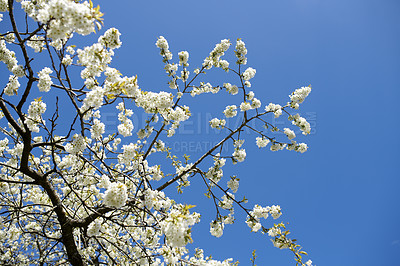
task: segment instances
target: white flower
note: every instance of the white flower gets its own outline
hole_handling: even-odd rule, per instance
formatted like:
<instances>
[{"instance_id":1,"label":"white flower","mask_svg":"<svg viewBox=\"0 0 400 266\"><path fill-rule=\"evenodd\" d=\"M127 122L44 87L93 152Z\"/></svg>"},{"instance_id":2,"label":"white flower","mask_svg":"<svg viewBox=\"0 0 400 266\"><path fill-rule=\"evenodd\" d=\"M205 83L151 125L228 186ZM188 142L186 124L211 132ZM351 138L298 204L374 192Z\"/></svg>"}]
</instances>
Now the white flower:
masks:
<instances>
[{"instance_id":1,"label":"white flower","mask_svg":"<svg viewBox=\"0 0 400 266\"><path fill-rule=\"evenodd\" d=\"M290 95L289 96L291 100L290 104L292 108L297 109L298 109L300 103L301 104L309 94L311 91L311 86L307 86L309 87L302 87L299 89L297 89Z\"/></svg>"},{"instance_id":2,"label":"white flower","mask_svg":"<svg viewBox=\"0 0 400 266\"><path fill-rule=\"evenodd\" d=\"M251 109L251 106L249 102L242 102L240 106L240 110L242 111L246 111Z\"/></svg>"},{"instance_id":3,"label":"white flower","mask_svg":"<svg viewBox=\"0 0 400 266\"><path fill-rule=\"evenodd\" d=\"M46 110L46 105L40 98L31 102L31 103L28 109L28 116L25 122L29 129L33 132L39 132L39 130L38 123L42 122L42 115Z\"/></svg>"},{"instance_id":4,"label":"white flower","mask_svg":"<svg viewBox=\"0 0 400 266\"><path fill-rule=\"evenodd\" d=\"M247 94L246 95L246 99L250 101L254 98L255 95L253 91L251 91Z\"/></svg>"},{"instance_id":5,"label":"white flower","mask_svg":"<svg viewBox=\"0 0 400 266\"><path fill-rule=\"evenodd\" d=\"M256 70L250 67L246 69L245 72L244 71L242 75L244 80L247 81L251 79L255 76L256 72Z\"/></svg>"},{"instance_id":6,"label":"white flower","mask_svg":"<svg viewBox=\"0 0 400 266\"><path fill-rule=\"evenodd\" d=\"M228 106L227 106L223 112L224 114L227 118L233 117L237 115L237 106L235 105L230 105Z\"/></svg>"},{"instance_id":7,"label":"white flower","mask_svg":"<svg viewBox=\"0 0 400 266\"><path fill-rule=\"evenodd\" d=\"M270 140L264 137L260 138L262 137L257 137L256 140L256 145L260 148L266 147L270 141Z\"/></svg>"},{"instance_id":8,"label":"white flower","mask_svg":"<svg viewBox=\"0 0 400 266\"><path fill-rule=\"evenodd\" d=\"M290 115L289 120L292 120L292 124L298 126L303 133L305 135L310 134L311 129L310 125L305 118L301 117L299 114L295 114L297 115L291 116Z\"/></svg>"},{"instance_id":9,"label":"white flower","mask_svg":"<svg viewBox=\"0 0 400 266\"><path fill-rule=\"evenodd\" d=\"M224 224L220 222L216 221L212 221L210 224L210 231L211 235L212 235L219 238L220 237L222 236L224 227Z\"/></svg>"},{"instance_id":10,"label":"white flower","mask_svg":"<svg viewBox=\"0 0 400 266\"><path fill-rule=\"evenodd\" d=\"M108 48L113 49L119 48L122 44L122 43L119 38L121 34L118 29L114 28L110 28L101 36L99 37L98 42Z\"/></svg>"},{"instance_id":11,"label":"white flower","mask_svg":"<svg viewBox=\"0 0 400 266\"><path fill-rule=\"evenodd\" d=\"M281 229L277 227L273 227L269 229L268 234L271 237L275 237L281 234Z\"/></svg>"},{"instance_id":12,"label":"white flower","mask_svg":"<svg viewBox=\"0 0 400 266\"><path fill-rule=\"evenodd\" d=\"M286 146L286 144L278 143L273 143L270 148L271 151L278 151L283 150Z\"/></svg>"},{"instance_id":13,"label":"white flower","mask_svg":"<svg viewBox=\"0 0 400 266\"><path fill-rule=\"evenodd\" d=\"M235 199L235 197L233 193L227 192L229 196L225 195L222 196L222 201L219 202L219 205L221 208L229 210L230 209L233 207L233 199Z\"/></svg>"},{"instance_id":14,"label":"white flower","mask_svg":"<svg viewBox=\"0 0 400 266\"><path fill-rule=\"evenodd\" d=\"M16 65L11 69L13 70L11 70L14 75L18 77L23 77L25 73L24 70L23 66L21 65Z\"/></svg>"},{"instance_id":15,"label":"white flower","mask_svg":"<svg viewBox=\"0 0 400 266\"><path fill-rule=\"evenodd\" d=\"M90 131L91 133L91 138L96 139L100 137L105 131L105 127L104 123L103 123L99 120L98 119L94 119L94 122Z\"/></svg>"},{"instance_id":16,"label":"white flower","mask_svg":"<svg viewBox=\"0 0 400 266\"><path fill-rule=\"evenodd\" d=\"M86 94L86 98L84 100L83 109L85 110L89 108L90 107L94 107L94 109L96 109L100 108L103 104L103 99L105 92L104 88L100 87L101 86L96 86L96 87Z\"/></svg>"},{"instance_id":17,"label":"white flower","mask_svg":"<svg viewBox=\"0 0 400 266\"><path fill-rule=\"evenodd\" d=\"M245 44L242 40L238 39L236 43L236 45L235 50L236 48L235 54L238 59L237 62L237 64L243 64L243 65L247 64L247 58L245 57L247 53L247 48L246 50Z\"/></svg>"},{"instance_id":18,"label":"white flower","mask_svg":"<svg viewBox=\"0 0 400 266\"><path fill-rule=\"evenodd\" d=\"M38 87L41 92L47 92L50 90L51 86L53 83L49 75L50 74L53 72L50 68L46 67L45 68L41 70L38 74L39 78Z\"/></svg>"},{"instance_id":19,"label":"white flower","mask_svg":"<svg viewBox=\"0 0 400 266\"><path fill-rule=\"evenodd\" d=\"M298 152L302 153L306 152L308 148L307 144L303 143L299 143L301 144L298 144L298 146L296 146L295 150Z\"/></svg>"},{"instance_id":20,"label":"white flower","mask_svg":"<svg viewBox=\"0 0 400 266\"><path fill-rule=\"evenodd\" d=\"M90 223L87 229L87 234L89 237L94 236L100 235L99 234L101 229L102 221L103 223L103 218L99 218Z\"/></svg>"},{"instance_id":21,"label":"white flower","mask_svg":"<svg viewBox=\"0 0 400 266\"><path fill-rule=\"evenodd\" d=\"M70 55L68 53L62 60L62 64L67 65L65 66L71 65L73 60L72 59Z\"/></svg>"},{"instance_id":22,"label":"white flower","mask_svg":"<svg viewBox=\"0 0 400 266\"><path fill-rule=\"evenodd\" d=\"M73 139L72 143L68 143L65 147L65 149L67 152L75 155L81 153L86 147L86 142L85 138L81 135L75 134L73 137Z\"/></svg>"},{"instance_id":23,"label":"white flower","mask_svg":"<svg viewBox=\"0 0 400 266\"><path fill-rule=\"evenodd\" d=\"M182 51L178 53L179 61L179 65L188 66L188 65L187 61L188 63L189 53L186 51Z\"/></svg>"},{"instance_id":24,"label":"white flower","mask_svg":"<svg viewBox=\"0 0 400 266\"><path fill-rule=\"evenodd\" d=\"M269 212L274 219L276 219L280 217L282 213L281 214L281 209L279 205L275 205L271 206L271 207Z\"/></svg>"},{"instance_id":25,"label":"white flower","mask_svg":"<svg viewBox=\"0 0 400 266\"><path fill-rule=\"evenodd\" d=\"M45 45L44 38L43 36L34 35L26 42L27 46L31 47L36 53L41 52L46 49L44 46Z\"/></svg>"},{"instance_id":26,"label":"white flower","mask_svg":"<svg viewBox=\"0 0 400 266\"><path fill-rule=\"evenodd\" d=\"M251 108L254 109L261 107L261 101L256 98L254 98L252 99Z\"/></svg>"},{"instance_id":27,"label":"white flower","mask_svg":"<svg viewBox=\"0 0 400 266\"><path fill-rule=\"evenodd\" d=\"M243 162L244 161L246 157L246 153L245 149L235 149L234 153L232 155L236 161L241 162Z\"/></svg>"},{"instance_id":28,"label":"white flower","mask_svg":"<svg viewBox=\"0 0 400 266\"><path fill-rule=\"evenodd\" d=\"M238 87L236 85L232 85L229 83L224 83L223 86L228 92L229 93L233 95L236 95L238 92Z\"/></svg>"},{"instance_id":29,"label":"white flower","mask_svg":"<svg viewBox=\"0 0 400 266\"><path fill-rule=\"evenodd\" d=\"M219 62L219 66L224 70L227 72L229 71L229 62L225 60L220 60Z\"/></svg>"},{"instance_id":30,"label":"white flower","mask_svg":"<svg viewBox=\"0 0 400 266\"><path fill-rule=\"evenodd\" d=\"M118 182L113 182L115 183L111 183L105 193L105 196L103 201L106 206L114 207L119 208L125 205L126 202L128 198L127 192L127 188L125 184Z\"/></svg>"},{"instance_id":31,"label":"white flower","mask_svg":"<svg viewBox=\"0 0 400 266\"><path fill-rule=\"evenodd\" d=\"M49 37L55 40L62 39L74 31L82 35L86 35L94 31L94 15L95 11L91 9L87 2L81 3L77 3L73 1L63 0L51 0L42 5L42 8L38 9L35 13L27 11L34 19L44 24L49 23L49 26L47 32ZM29 7L26 4L25 7Z\"/></svg>"},{"instance_id":32,"label":"white flower","mask_svg":"<svg viewBox=\"0 0 400 266\"><path fill-rule=\"evenodd\" d=\"M231 178L227 183L227 187L229 188L235 193L237 192L239 185L239 179L237 178Z\"/></svg>"},{"instance_id":33,"label":"white flower","mask_svg":"<svg viewBox=\"0 0 400 266\"><path fill-rule=\"evenodd\" d=\"M288 128L284 128L284 132L287 136L289 140L291 140L296 137L295 133L293 132L295 131L293 131Z\"/></svg>"},{"instance_id":34,"label":"white flower","mask_svg":"<svg viewBox=\"0 0 400 266\"><path fill-rule=\"evenodd\" d=\"M209 122L211 127L214 128L221 129L225 126L226 122L224 119L220 119L222 120L215 118L213 119Z\"/></svg>"},{"instance_id":35,"label":"white flower","mask_svg":"<svg viewBox=\"0 0 400 266\"><path fill-rule=\"evenodd\" d=\"M278 118L281 114L282 116L282 106L278 105L280 104L275 104L271 103L267 106L266 106L265 110L268 112L273 112L275 116L275 118Z\"/></svg>"},{"instance_id":36,"label":"white flower","mask_svg":"<svg viewBox=\"0 0 400 266\"><path fill-rule=\"evenodd\" d=\"M9 81L7 85L4 90L4 93L9 96L13 96L13 95L17 94L18 89L20 85L20 84L17 77L13 75L10 75L9 77Z\"/></svg>"}]
</instances>

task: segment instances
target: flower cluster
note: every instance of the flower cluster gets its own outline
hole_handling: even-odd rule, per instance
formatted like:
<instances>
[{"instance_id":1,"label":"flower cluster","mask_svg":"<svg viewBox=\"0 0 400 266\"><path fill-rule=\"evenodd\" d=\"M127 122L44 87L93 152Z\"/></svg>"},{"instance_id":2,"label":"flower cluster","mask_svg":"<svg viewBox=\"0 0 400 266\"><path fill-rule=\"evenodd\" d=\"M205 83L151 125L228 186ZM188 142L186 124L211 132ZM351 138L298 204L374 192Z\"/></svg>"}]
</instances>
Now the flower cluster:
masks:
<instances>
[{"instance_id":1,"label":"flower cluster","mask_svg":"<svg viewBox=\"0 0 400 266\"><path fill-rule=\"evenodd\" d=\"M284 132L287 136L289 140L291 140L296 137L295 132L288 128L284 128Z\"/></svg>"},{"instance_id":2,"label":"flower cluster","mask_svg":"<svg viewBox=\"0 0 400 266\"><path fill-rule=\"evenodd\" d=\"M101 218L96 219L92 222L89 225L87 229L87 234L89 237L94 236L100 235L99 234L102 227L103 219L103 218L99 217Z\"/></svg>"},{"instance_id":3,"label":"flower cluster","mask_svg":"<svg viewBox=\"0 0 400 266\"><path fill-rule=\"evenodd\" d=\"M68 66L72 64L73 60L69 54L67 54L67 56L66 54L62 60L62 64L66 66Z\"/></svg>"},{"instance_id":4,"label":"flower cluster","mask_svg":"<svg viewBox=\"0 0 400 266\"><path fill-rule=\"evenodd\" d=\"M154 113L167 111L165 110L173 105L173 97L171 93L167 93L167 92L162 91L158 93L152 92L142 92L140 96L135 101L137 106L143 108L146 113Z\"/></svg>"},{"instance_id":5,"label":"flower cluster","mask_svg":"<svg viewBox=\"0 0 400 266\"><path fill-rule=\"evenodd\" d=\"M232 155L233 157L234 163L237 162L242 162L244 161L246 157L246 153L245 149L242 149L236 148Z\"/></svg>"},{"instance_id":6,"label":"flower cluster","mask_svg":"<svg viewBox=\"0 0 400 266\"><path fill-rule=\"evenodd\" d=\"M206 58L205 58L203 63L203 67L207 69L211 69L213 67L211 66L218 67L224 67L226 70L226 62L221 63L220 57L223 56L230 46L231 44L229 40L225 39L215 46L215 47L210 53L210 55Z\"/></svg>"},{"instance_id":7,"label":"flower cluster","mask_svg":"<svg viewBox=\"0 0 400 266\"><path fill-rule=\"evenodd\" d=\"M5 40L0 40L0 61L4 62L7 66L8 70L10 70L15 76L20 77L24 76L24 70L22 65L18 65L18 62L15 55L15 52L11 51L6 47L6 43Z\"/></svg>"},{"instance_id":8,"label":"flower cluster","mask_svg":"<svg viewBox=\"0 0 400 266\"><path fill-rule=\"evenodd\" d=\"M199 87L194 87L191 92L191 96L193 97L200 94L212 92L214 94L219 92L220 91L220 87L213 87L210 83L206 82L208 83L201 82Z\"/></svg>"},{"instance_id":9,"label":"flower cluster","mask_svg":"<svg viewBox=\"0 0 400 266\"><path fill-rule=\"evenodd\" d=\"M222 236L224 228L224 223L216 221L212 221L210 224L210 231L211 235L212 235L219 238L220 237Z\"/></svg>"},{"instance_id":10,"label":"flower cluster","mask_svg":"<svg viewBox=\"0 0 400 266\"><path fill-rule=\"evenodd\" d=\"M187 243L192 242L191 235L191 226L192 226L200 221L200 214L196 213L197 212L190 213L189 209L194 206L183 205L179 204L170 209L167 217L160 224L162 231L166 236L167 244L173 247L184 247Z\"/></svg>"},{"instance_id":11,"label":"flower cluster","mask_svg":"<svg viewBox=\"0 0 400 266\"><path fill-rule=\"evenodd\" d=\"M307 86L309 87L302 87L299 89L297 89L290 95L289 96L291 100L291 102L289 103L292 108L297 109L299 108L299 104L301 104L309 94L311 91L311 86Z\"/></svg>"},{"instance_id":12,"label":"flower cluster","mask_svg":"<svg viewBox=\"0 0 400 266\"><path fill-rule=\"evenodd\" d=\"M307 144L303 143L301 143L297 144L296 141L292 141L292 143L287 146L288 151L289 150L293 150L297 152L303 153L307 151L308 147Z\"/></svg>"},{"instance_id":13,"label":"flower cluster","mask_svg":"<svg viewBox=\"0 0 400 266\"><path fill-rule=\"evenodd\" d=\"M264 137L264 136L262 137L256 137L256 144L259 148L263 148L267 146L270 141L270 140Z\"/></svg>"},{"instance_id":14,"label":"flower cluster","mask_svg":"<svg viewBox=\"0 0 400 266\"><path fill-rule=\"evenodd\" d=\"M226 123L227 122L223 119L222 119L215 118L210 121L209 122L210 126L213 128L220 129L224 128L224 127Z\"/></svg>"},{"instance_id":15,"label":"flower cluster","mask_svg":"<svg viewBox=\"0 0 400 266\"><path fill-rule=\"evenodd\" d=\"M101 36L99 37L98 42L107 48L114 49L119 48L122 44L122 42L120 40L120 36L121 34L118 29L114 28L110 28Z\"/></svg>"},{"instance_id":16,"label":"flower cluster","mask_svg":"<svg viewBox=\"0 0 400 266\"><path fill-rule=\"evenodd\" d=\"M118 132L125 137L130 136L132 135L132 131L134 127L131 119L127 118L131 116L132 116L133 112L131 109L126 109L124 103L119 103L116 108L121 112L118 115L118 119L121 123L122 124L118 125Z\"/></svg>"},{"instance_id":17,"label":"flower cluster","mask_svg":"<svg viewBox=\"0 0 400 266\"><path fill-rule=\"evenodd\" d=\"M0 155L3 155L4 151L7 151L8 149L8 145L9 141L8 138L4 138L3 140L0 140Z\"/></svg>"},{"instance_id":18,"label":"flower cluster","mask_svg":"<svg viewBox=\"0 0 400 266\"><path fill-rule=\"evenodd\" d=\"M232 190L232 192L236 193L239 187L239 178L238 178L234 176L227 182L227 187Z\"/></svg>"},{"instance_id":19,"label":"flower cluster","mask_svg":"<svg viewBox=\"0 0 400 266\"><path fill-rule=\"evenodd\" d=\"M9 81L6 86L4 90L4 93L9 96L13 96L13 95L17 94L17 92L20 86L20 84L17 77L14 75L10 75L9 77Z\"/></svg>"},{"instance_id":20,"label":"flower cluster","mask_svg":"<svg viewBox=\"0 0 400 266\"><path fill-rule=\"evenodd\" d=\"M94 118L93 124L90 131L91 133L91 138L95 139L100 138L105 131L105 124L100 121L101 120L95 119Z\"/></svg>"},{"instance_id":21,"label":"flower cluster","mask_svg":"<svg viewBox=\"0 0 400 266\"><path fill-rule=\"evenodd\" d=\"M90 91L86 94L86 98L84 100L83 104L81 108L82 111L85 111L92 107L95 109L96 109L100 108L103 104L103 99L105 92L104 88L100 87L101 86L96 86Z\"/></svg>"},{"instance_id":22,"label":"flower cluster","mask_svg":"<svg viewBox=\"0 0 400 266\"><path fill-rule=\"evenodd\" d=\"M227 92L233 95L236 95L238 92L238 87L236 85L232 85L229 83L224 83L223 85L225 89L226 87Z\"/></svg>"},{"instance_id":23,"label":"flower cluster","mask_svg":"<svg viewBox=\"0 0 400 266\"><path fill-rule=\"evenodd\" d=\"M138 146L134 144L130 143L129 145L123 145L122 150L123 148L123 153L119 155L118 154L118 159L119 163L127 165L129 165L135 156L136 155Z\"/></svg>"},{"instance_id":24,"label":"flower cluster","mask_svg":"<svg viewBox=\"0 0 400 266\"><path fill-rule=\"evenodd\" d=\"M250 211L250 216L248 216L246 220L246 224L251 228L253 232L256 232L262 228L262 226L260 222L260 218L262 218L267 219L267 218L269 214L275 219L279 218L281 215L281 210L280 206L273 205L273 206L262 207L258 205L255 205L252 211Z\"/></svg>"},{"instance_id":25,"label":"flower cluster","mask_svg":"<svg viewBox=\"0 0 400 266\"><path fill-rule=\"evenodd\" d=\"M42 115L46 110L46 105L40 98L31 102L31 103L28 109L28 116L25 122L29 129L33 132L39 132L39 129L38 124L41 123L45 123L42 119Z\"/></svg>"},{"instance_id":26,"label":"flower cluster","mask_svg":"<svg viewBox=\"0 0 400 266\"><path fill-rule=\"evenodd\" d=\"M103 71L105 71L109 64L111 63L112 57L114 54L113 50L107 50L101 43L96 43L91 46L86 47L82 50L83 49L77 49L78 59L79 59L77 63L85 67L81 72L81 79L87 79L97 77L99 77Z\"/></svg>"},{"instance_id":27,"label":"flower cluster","mask_svg":"<svg viewBox=\"0 0 400 266\"><path fill-rule=\"evenodd\" d=\"M250 79L254 78L255 74L256 74L256 70L253 68L250 67L246 69L242 74L242 76L245 81L249 81Z\"/></svg>"},{"instance_id":28,"label":"flower cluster","mask_svg":"<svg viewBox=\"0 0 400 266\"><path fill-rule=\"evenodd\" d=\"M169 50L169 46L167 41L163 36L159 36L157 41L156 44L156 45L160 50L160 55L163 56L163 61L166 62L172 59L172 54Z\"/></svg>"},{"instance_id":29,"label":"flower cluster","mask_svg":"<svg viewBox=\"0 0 400 266\"><path fill-rule=\"evenodd\" d=\"M41 36L35 35L34 35L26 42L27 46L31 47L37 53L41 52L45 49L47 49L43 46L45 45L44 39L45 41L45 38Z\"/></svg>"},{"instance_id":30,"label":"flower cluster","mask_svg":"<svg viewBox=\"0 0 400 266\"><path fill-rule=\"evenodd\" d=\"M189 54L187 51L182 51L178 53L179 61L179 65L182 65L186 67L190 65L186 62L188 62Z\"/></svg>"},{"instance_id":31,"label":"flower cluster","mask_svg":"<svg viewBox=\"0 0 400 266\"><path fill-rule=\"evenodd\" d=\"M41 70L38 74L39 78L38 87L41 92L48 92L51 88L51 86L53 83L51 79L50 75L53 71L50 68L46 67L45 68Z\"/></svg>"},{"instance_id":32,"label":"flower cluster","mask_svg":"<svg viewBox=\"0 0 400 266\"><path fill-rule=\"evenodd\" d=\"M225 110L223 111L224 115L228 118L235 117L237 114L237 106L235 105L228 105L230 106L226 106Z\"/></svg>"},{"instance_id":33,"label":"flower cluster","mask_svg":"<svg viewBox=\"0 0 400 266\"><path fill-rule=\"evenodd\" d=\"M310 125L305 118L301 117L299 114L295 114L297 115L289 116L289 120L291 120L293 125L294 125L298 126L303 133L305 135L310 134L311 129Z\"/></svg>"},{"instance_id":34,"label":"flower cluster","mask_svg":"<svg viewBox=\"0 0 400 266\"><path fill-rule=\"evenodd\" d=\"M108 98L112 98L122 93L130 97L137 97L139 93L138 91L138 87L137 77L121 77L121 73L115 68L107 67L104 73L106 77L103 88L106 90Z\"/></svg>"},{"instance_id":35,"label":"flower cluster","mask_svg":"<svg viewBox=\"0 0 400 266\"><path fill-rule=\"evenodd\" d=\"M211 181L210 184L211 187L215 186L221 179L223 175L223 171L222 168L225 164L226 163L226 159L220 157L220 156L219 152L214 158L214 165L209 168L205 175L207 179L208 178Z\"/></svg>"},{"instance_id":36,"label":"flower cluster","mask_svg":"<svg viewBox=\"0 0 400 266\"><path fill-rule=\"evenodd\" d=\"M82 152L86 147L86 142L85 138L82 135L76 134L73 136L73 140L72 143L67 143L65 146L65 150L69 153L75 155L76 155Z\"/></svg>"},{"instance_id":37,"label":"flower cluster","mask_svg":"<svg viewBox=\"0 0 400 266\"><path fill-rule=\"evenodd\" d=\"M247 50L245 46L245 44L242 40L238 39L236 43L235 52L235 54L238 59L236 63L246 65L247 63L247 57L246 59Z\"/></svg>"},{"instance_id":38,"label":"flower cluster","mask_svg":"<svg viewBox=\"0 0 400 266\"><path fill-rule=\"evenodd\" d=\"M39 9L37 13L32 11L27 13L38 21L45 24L49 23L48 26L48 36L54 39L63 39L67 35L74 31L79 34L86 35L94 31L94 23L97 15L99 15L99 11L95 9L92 9L88 2L78 3L73 1L63 0L50 0ZM28 11L28 5L24 10Z\"/></svg>"},{"instance_id":39,"label":"flower cluster","mask_svg":"<svg viewBox=\"0 0 400 266\"><path fill-rule=\"evenodd\" d=\"M275 118L278 118L281 114L282 116L282 106L278 105L280 104L275 104L271 103L269 105L265 107L265 110L268 112L273 112L275 116Z\"/></svg>"},{"instance_id":40,"label":"flower cluster","mask_svg":"<svg viewBox=\"0 0 400 266\"><path fill-rule=\"evenodd\" d=\"M8 11L8 1L6 0L0 0L0 12L4 12Z\"/></svg>"},{"instance_id":41,"label":"flower cluster","mask_svg":"<svg viewBox=\"0 0 400 266\"><path fill-rule=\"evenodd\" d=\"M105 193L103 203L107 206L118 208L124 206L128 198L127 189L126 185L122 183L118 182L113 182L115 183L111 183Z\"/></svg>"}]
</instances>

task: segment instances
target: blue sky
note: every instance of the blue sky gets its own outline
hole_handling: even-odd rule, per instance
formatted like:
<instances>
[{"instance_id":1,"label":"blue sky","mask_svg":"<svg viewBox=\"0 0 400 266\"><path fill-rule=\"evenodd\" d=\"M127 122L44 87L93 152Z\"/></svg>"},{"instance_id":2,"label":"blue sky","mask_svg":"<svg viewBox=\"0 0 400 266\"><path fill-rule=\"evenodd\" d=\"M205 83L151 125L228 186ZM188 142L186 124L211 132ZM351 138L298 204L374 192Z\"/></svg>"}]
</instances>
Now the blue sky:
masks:
<instances>
[{"instance_id":1,"label":"blue sky","mask_svg":"<svg viewBox=\"0 0 400 266\"><path fill-rule=\"evenodd\" d=\"M173 52L190 51L190 66L198 66L216 43L225 38L233 39L242 38L248 47L248 65L257 69L252 88L262 102L286 103L288 95L297 87L312 84L313 90L300 110L314 125L313 135L299 138L309 144L309 152L302 154L287 152L272 153L266 150L259 150L252 142L255 137L249 136L246 147L248 158L245 162L225 171L228 175L236 172L241 179L239 195L245 194L252 204L280 204L284 211L283 220L291 223L289 227L317 265L399 265L400 243L399 182L399 119L397 113L397 103L399 96L400 74L400 5L398 1L346 0L230 1L134 1L105 2L100 5L105 15L105 27L116 26L122 33L123 47L119 49L113 62L124 74L137 73L141 88L166 90L161 61L154 43L158 35L166 37ZM226 229L221 239L209 238L207 219L211 219L210 203L196 203L203 212L204 225L196 226L193 239L216 258L232 257L249 266L251 250L257 249L257 265L293 265L290 252L277 250L262 236L250 233L246 225L240 222ZM198 129L195 123L187 127L196 133L181 136L182 142L204 140L204 129ZM203 112L218 113L225 107L218 104L219 98L199 97L196 101L206 100L209 104ZM228 76L218 70L210 72L212 79L224 80ZM192 195L198 194L201 200L202 189L191 187Z\"/></svg>"},{"instance_id":2,"label":"blue sky","mask_svg":"<svg viewBox=\"0 0 400 266\"><path fill-rule=\"evenodd\" d=\"M400 2L393 0L334 0L284 0L244 1L228 0L178 1L121 1L99 1L105 20L105 28L116 27L121 31L123 46L117 50L112 65L126 75L137 75L142 88L155 91L168 89L161 59L154 44L158 36L162 35L168 40L175 59L180 50L190 51L190 67L198 66L220 40L243 38L248 50L248 65L258 70L252 82L252 89L264 105L270 102L285 104L293 89L311 84L314 89L301 108L300 113L310 120L313 130L311 135L298 139L309 144L309 151L303 154L285 151L273 153L268 150L259 150L254 143L255 136L249 134L246 141L247 161L224 170L227 176L237 174L241 181L238 195L246 195L251 205L257 203L263 205L280 204L283 210L282 220L290 223L289 227L316 265L366 265L399 265L400 243L400 219L399 140L400 120L397 113L400 83ZM266 237L252 233L242 221L244 217L237 208L238 220L236 225L226 227L223 237L218 240L208 235L209 221L215 215L210 202L205 200L200 180L193 179L188 196L178 197L180 201L195 204L203 216L203 223L194 227L193 238L195 242L191 247L202 247L217 259L232 257L243 265L250 265L251 250L257 249L257 265L294 265L291 252L275 249ZM193 103L193 124L186 124L179 138L172 139L171 143L177 142L177 151L190 153L193 159L200 155L199 150L189 146L204 142L217 141L222 135L214 135L207 129L205 117L219 115L224 108L225 95L203 96L188 101ZM214 70L209 73L210 80L216 84L232 79L233 75L227 75L222 71ZM290 125L283 119L274 122L281 125ZM109 114L109 127L113 122L113 114ZM2 74L2 85L9 75ZM141 118L139 113L135 119L139 125Z\"/></svg>"}]
</instances>

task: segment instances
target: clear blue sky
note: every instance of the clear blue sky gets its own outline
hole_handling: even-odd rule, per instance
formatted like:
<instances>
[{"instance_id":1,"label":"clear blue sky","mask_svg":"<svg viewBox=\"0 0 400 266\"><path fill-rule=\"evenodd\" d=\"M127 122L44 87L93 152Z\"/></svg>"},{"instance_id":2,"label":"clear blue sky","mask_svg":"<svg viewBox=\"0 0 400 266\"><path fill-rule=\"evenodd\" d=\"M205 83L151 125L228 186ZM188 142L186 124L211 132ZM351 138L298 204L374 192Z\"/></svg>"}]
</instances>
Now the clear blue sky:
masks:
<instances>
[{"instance_id":1,"label":"clear blue sky","mask_svg":"<svg viewBox=\"0 0 400 266\"><path fill-rule=\"evenodd\" d=\"M191 68L200 65L216 43L225 38L235 40L242 37L248 48L248 65L258 70L251 87L264 105L270 102L285 104L290 93L298 87L311 84L314 89L299 111L314 125L311 135L299 139L309 144L309 152L302 154L285 151L276 153L258 149L254 143L255 136L249 135L246 142L247 160L233 168L225 169L227 176L236 173L241 180L238 195L246 195L251 205L257 203L264 205L280 204L283 210L282 220L290 223L289 227L316 265L370 266L381 265L393 266L400 265L400 219L399 140L400 120L397 113L400 84L400 2L395 0L273 0L243 1L229 0L177 1L101 1L100 6L105 15L105 29L116 26L121 32L123 45L116 53L112 64L125 75L138 75L140 87L151 90L168 90L160 56L154 44L158 35L163 35L168 40L175 59L180 50L189 50ZM204 189L197 180L192 180L190 197L180 197L181 202L194 203L203 215L203 224L194 227L193 239L196 243L190 247L202 247L217 260L232 257L243 265L250 265L251 250L257 249L257 265L294 265L291 253L274 248L268 239L258 234L250 233L239 210L237 224L226 227L222 238L216 239L208 235L209 222L214 216L211 202L204 201ZM177 150L185 149L195 158L200 155L191 145L219 139L206 130L205 116L220 114L226 104L219 104L223 95L215 97L207 96L195 98L193 102L204 101L209 105L193 106L194 123L186 125L182 137L170 140L178 142ZM210 79L217 84L233 77L217 70L210 72ZM109 114L109 126L116 114ZM284 119L275 122L289 125Z\"/></svg>"}]
</instances>

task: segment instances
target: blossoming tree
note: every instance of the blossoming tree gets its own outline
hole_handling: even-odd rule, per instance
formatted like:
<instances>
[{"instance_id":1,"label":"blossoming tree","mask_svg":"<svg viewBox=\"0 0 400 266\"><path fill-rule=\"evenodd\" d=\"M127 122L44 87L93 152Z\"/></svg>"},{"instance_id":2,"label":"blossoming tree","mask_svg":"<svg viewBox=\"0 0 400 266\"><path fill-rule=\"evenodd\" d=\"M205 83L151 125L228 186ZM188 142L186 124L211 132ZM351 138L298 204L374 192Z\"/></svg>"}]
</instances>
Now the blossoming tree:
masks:
<instances>
[{"instance_id":1,"label":"blossoming tree","mask_svg":"<svg viewBox=\"0 0 400 266\"><path fill-rule=\"evenodd\" d=\"M191 227L200 221L200 214L193 211L193 205L180 204L165 194L165 189L173 185L182 193L194 177L204 181L203 191L216 211L216 218L210 222L210 234L220 238L226 225L234 223L234 209L239 209L247 215L245 222L253 232L261 232L271 239L275 247L292 250L297 265L311 265L311 261L303 262L306 254L296 242L288 237L289 232L281 221L270 228L263 226L263 219L278 219L282 213L279 205L247 207L246 200L238 200L235 196L239 186L239 179L235 177L224 177L222 168L226 165L242 162L246 159L243 130L252 130L258 137L245 143L276 151L286 149L302 153L307 150L307 145L293 140L296 136L292 129L275 127L268 121L273 116L285 116L306 135L310 133L310 124L295 111L311 91L311 86L295 89L286 105L269 103L265 107L250 89L256 70L245 66L247 62L245 43L239 39L234 44L225 39L218 43L198 67L189 72L189 52L179 52L175 63L166 38L160 36L156 43L161 55L169 81L166 91L152 92L140 87L136 76L123 76L111 63L115 50L121 46L120 33L116 28L106 29L94 44L83 47L71 44L74 35L89 35L102 27L102 12L90 2L75 0L22 0L0 0L0 26L6 31L0 33L0 59L4 64L1 70L10 72L0 95L1 120L0 157L1 170L0 177L0 264L5 265L47 264L52 265L98 265L102 264L123 265L228 265L235 264L232 259L217 261L203 254L201 248L190 252L186 247L191 241ZM227 94L241 102L239 107L233 104L221 107L221 115L208 122L211 127L222 131L220 142L194 159L174 153L164 140L174 135L181 124L191 118L190 108L184 104L186 99L210 92ZM216 86L200 81L212 67L221 69L238 78L236 85L225 82ZM106 134L101 115L106 108L117 110L119 123L114 134ZM133 135L134 126L131 118L134 112L145 112L148 118L143 126ZM231 45L235 45L236 64L231 64L222 58ZM174 167L165 167L152 159L153 155L162 156ZM235 116L242 121L235 127L229 127L227 121ZM27 16L14 16L18 4ZM278 139L270 134L275 131L283 132ZM227 153L222 147L231 146L233 152ZM262 125L262 129L251 126L250 122ZM45 112L50 105L54 110Z\"/></svg>"}]
</instances>

